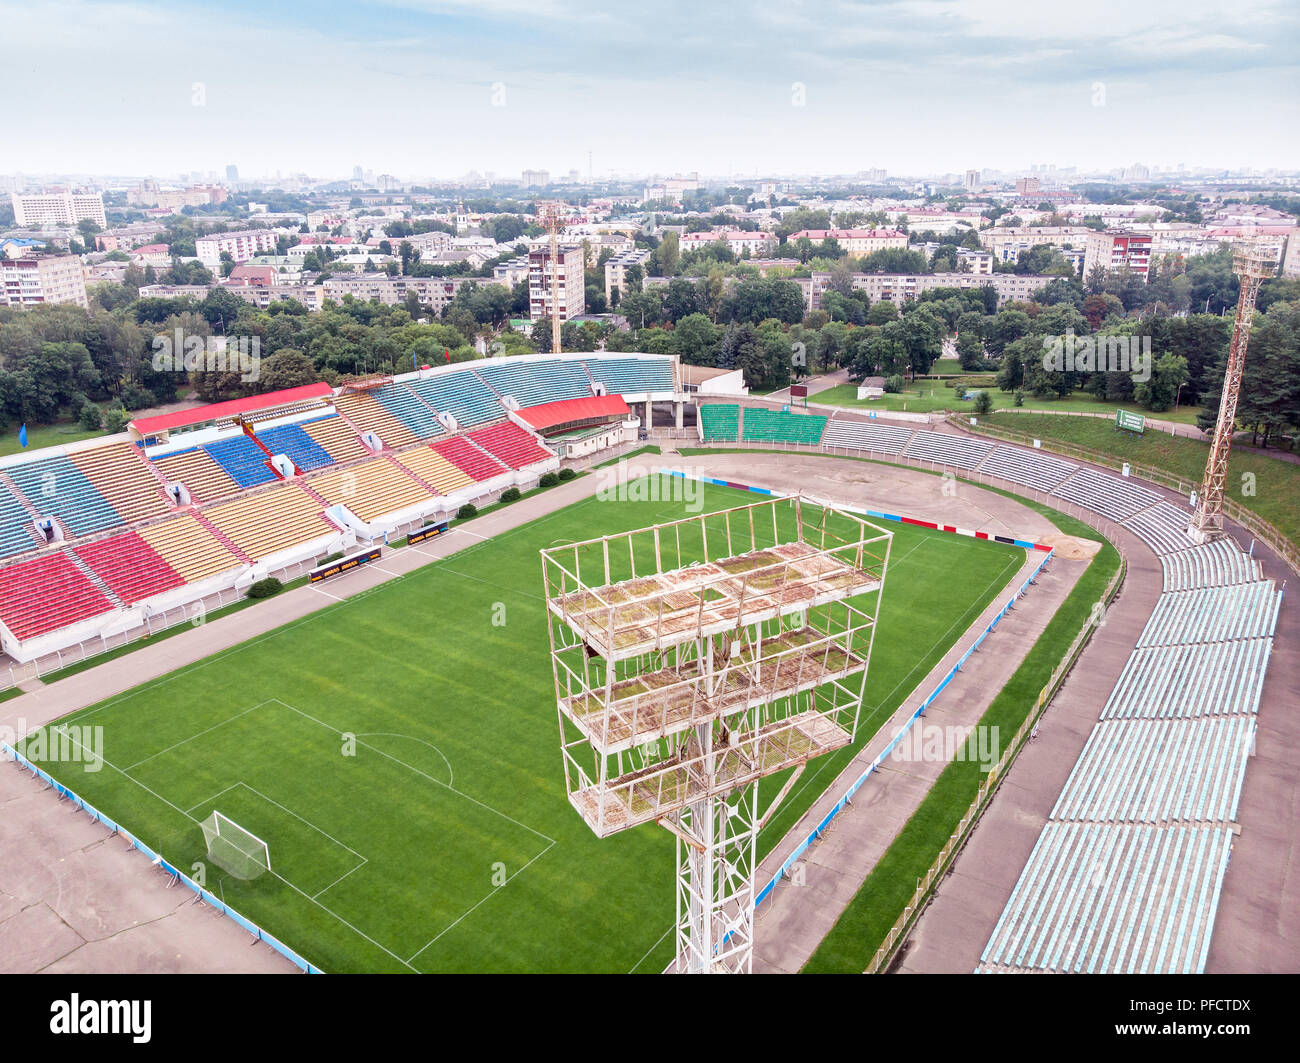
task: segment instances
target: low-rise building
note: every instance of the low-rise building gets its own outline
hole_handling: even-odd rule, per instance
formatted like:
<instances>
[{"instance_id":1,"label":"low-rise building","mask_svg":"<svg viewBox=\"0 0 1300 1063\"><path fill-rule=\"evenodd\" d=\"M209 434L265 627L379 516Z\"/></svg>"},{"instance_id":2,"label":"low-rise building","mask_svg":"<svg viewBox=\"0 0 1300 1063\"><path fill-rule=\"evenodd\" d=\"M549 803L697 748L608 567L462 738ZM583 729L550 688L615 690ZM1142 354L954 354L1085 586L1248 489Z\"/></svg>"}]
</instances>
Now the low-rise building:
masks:
<instances>
[{"instance_id":1,"label":"low-rise building","mask_svg":"<svg viewBox=\"0 0 1300 1063\"><path fill-rule=\"evenodd\" d=\"M649 249L635 248L616 255L607 261L604 268L604 288L607 305L613 305L615 290L619 293L620 298L628 289L627 270L632 267L640 267L643 279L647 263L651 255Z\"/></svg>"},{"instance_id":2,"label":"low-rise building","mask_svg":"<svg viewBox=\"0 0 1300 1063\"><path fill-rule=\"evenodd\" d=\"M814 244L818 244L833 238L842 249L852 255L863 255L886 249L906 249L908 242L907 235L897 230L885 229L833 229L829 230L802 230L791 234L786 241L792 244L806 238Z\"/></svg>"},{"instance_id":3,"label":"low-rise building","mask_svg":"<svg viewBox=\"0 0 1300 1063\"><path fill-rule=\"evenodd\" d=\"M1106 230L1102 231L1090 231L1085 244L1085 255L1083 272L1085 277L1099 264L1111 272L1127 270L1147 280L1149 272L1152 244L1151 234L1124 230Z\"/></svg>"},{"instance_id":4,"label":"low-rise building","mask_svg":"<svg viewBox=\"0 0 1300 1063\"><path fill-rule=\"evenodd\" d=\"M679 247L682 252L698 250L713 243L721 242L726 245L731 252L738 257L747 252L751 257L767 255L776 249L778 242L776 235L772 232L736 230L713 230L683 234L679 239Z\"/></svg>"},{"instance_id":5,"label":"low-rise building","mask_svg":"<svg viewBox=\"0 0 1300 1063\"><path fill-rule=\"evenodd\" d=\"M221 265L223 252L229 255L236 264L246 261L258 254L275 250L278 239L285 231L277 229L252 229L240 231L210 234L196 238L196 254L204 266L211 268Z\"/></svg>"}]
</instances>

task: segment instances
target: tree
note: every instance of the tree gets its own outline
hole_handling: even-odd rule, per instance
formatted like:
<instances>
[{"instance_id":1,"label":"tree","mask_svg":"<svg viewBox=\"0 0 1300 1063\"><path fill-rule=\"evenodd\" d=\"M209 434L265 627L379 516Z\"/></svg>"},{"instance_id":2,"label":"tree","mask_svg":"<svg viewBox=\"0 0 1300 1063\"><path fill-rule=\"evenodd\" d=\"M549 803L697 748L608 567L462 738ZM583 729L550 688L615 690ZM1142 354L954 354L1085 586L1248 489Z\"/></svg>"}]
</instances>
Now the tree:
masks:
<instances>
[{"instance_id":1,"label":"tree","mask_svg":"<svg viewBox=\"0 0 1300 1063\"><path fill-rule=\"evenodd\" d=\"M872 305L867 314L867 323L871 325L884 325L899 319L899 313L896 305L891 300L883 300Z\"/></svg>"},{"instance_id":2,"label":"tree","mask_svg":"<svg viewBox=\"0 0 1300 1063\"><path fill-rule=\"evenodd\" d=\"M79 420L81 427L88 431L96 431L101 429L103 425L103 415L98 405L88 400L83 405L80 411Z\"/></svg>"},{"instance_id":3,"label":"tree","mask_svg":"<svg viewBox=\"0 0 1300 1063\"><path fill-rule=\"evenodd\" d=\"M319 380L320 376L311 357L301 350L290 348L282 348L263 360L261 364L258 385L261 391L275 391L315 383Z\"/></svg>"},{"instance_id":4,"label":"tree","mask_svg":"<svg viewBox=\"0 0 1300 1063\"><path fill-rule=\"evenodd\" d=\"M977 332L969 329L959 333L956 345L960 364L963 370L972 370L980 368L983 364L985 353L983 344Z\"/></svg>"},{"instance_id":5,"label":"tree","mask_svg":"<svg viewBox=\"0 0 1300 1063\"><path fill-rule=\"evenodd\" d=\"M685 363L694 365L711 366L716 364L718 337L716 328L704 314L696 312L686 316L677 322L673 335L677 352Z\"/></svg>"},{"instance_id":6,"label":"tree","mask_svg":"<svg viewBox=\"0 0 1300 1063\"><path fill-rule=\"evenodd\" d=\"M1149 380L1136 384L1135 399L1140 405L1155 412L1162 412L1173 408L1178 387L1188 380L1187 358L1169 352L1158 359Z\"/></svg>"}]
</instances>

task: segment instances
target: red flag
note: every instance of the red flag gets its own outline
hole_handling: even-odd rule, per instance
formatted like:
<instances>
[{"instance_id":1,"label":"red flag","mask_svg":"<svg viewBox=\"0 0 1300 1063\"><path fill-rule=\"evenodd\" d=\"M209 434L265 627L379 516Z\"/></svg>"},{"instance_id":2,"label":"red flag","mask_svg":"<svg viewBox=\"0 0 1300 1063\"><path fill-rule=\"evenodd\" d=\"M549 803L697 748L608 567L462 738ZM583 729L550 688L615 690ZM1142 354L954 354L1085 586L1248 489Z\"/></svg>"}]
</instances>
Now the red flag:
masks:
<instances>
[{"instance_id":1,"label":"red flag","mask_svg":"<svg viewBox=\"0 0 1300 1063\"><path fill-rule=\"evenodd\" d=\"M449 363L450 361L450 353L449 348L445 348L445 361Z\"/></svg>"}]
</instances>

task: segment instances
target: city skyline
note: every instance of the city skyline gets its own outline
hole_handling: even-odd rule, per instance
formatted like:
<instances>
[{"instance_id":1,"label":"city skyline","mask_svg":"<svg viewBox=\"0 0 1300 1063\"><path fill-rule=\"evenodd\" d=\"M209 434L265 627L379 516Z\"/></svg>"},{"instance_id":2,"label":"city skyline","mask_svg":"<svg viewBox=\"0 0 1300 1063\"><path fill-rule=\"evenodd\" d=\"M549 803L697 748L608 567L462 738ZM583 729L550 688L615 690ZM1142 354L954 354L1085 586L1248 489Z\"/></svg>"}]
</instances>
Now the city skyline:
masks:
<instances>
[{"instance_id":1,"label":"city skyline","mask_svg":"<svg viewBox=\"0 0 1300 1063\"><path fill-rule=\"evenodd\" d=\"M1280 2L1224 11L1205 4L1093 5L1086 21L1070 11L1023 10L1010 3L898 2L823 6L747 4L716 12L671 4L630 12L582 12L565 2L398 0L351 5L289 3L272 10L239 0L214 13L188 4L63 0L37 8L3 0L0 15L28 55L59 55L59 77L42 67L41 105L10 117L22 173L159 174L217 171L234 162L246 181L299 172L346 179L355 164L409 181L454 178L471 170L513 180L525 169L589 173L599 181L609 174L781 175L795 172L849 174L875 167L910 176L988 168L1025 172L1045 158L1086 173L1142 164L1154 167L1300 169L1300 145L1284 133L1300 119L1296 50L1300 16ZM135 58L124 70L103 64L106 56ZM1233 130L1231 156L1224 158L1224 128Z\"/></svg>"}]
</instances>

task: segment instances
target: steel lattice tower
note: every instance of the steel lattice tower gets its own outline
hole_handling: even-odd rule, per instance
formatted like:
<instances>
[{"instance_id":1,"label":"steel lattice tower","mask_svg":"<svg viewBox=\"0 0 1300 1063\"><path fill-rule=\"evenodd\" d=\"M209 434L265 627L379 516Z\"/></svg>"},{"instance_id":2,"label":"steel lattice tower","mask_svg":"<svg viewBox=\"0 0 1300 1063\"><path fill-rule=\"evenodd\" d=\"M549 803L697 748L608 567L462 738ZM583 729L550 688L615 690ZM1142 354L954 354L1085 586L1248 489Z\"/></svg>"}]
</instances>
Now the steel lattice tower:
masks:
<instances>
[{"instance_id":1,"label":"steel lattice tower","mask_svg":"<svg viewBox=\"0 0 1300 1063\"><path fill-rule=\"evenodd\" d=\"M1222 513L1228 466L1237 409L1257 294L1263 281L1274 274L1275 245L1259 240L1247 240L1238 244L1234 251L1234 272L1240 277L1240 290L1225 374L1218 417L1195 512L1188 529L1188 535L1194 542L1201 543L1223 533Z\"/></svg>"},{"instance_id":2,"label":"steel lattice tower","mask_svg":"<svg viewBox=\"0 0 1300 1063\"><path fill-rule=\"evenodd\" d=\"M850 744L855 735L893 534L850 514L797 497L749 505L541 551L566 787L570 802L599 837L656 821L676 837L676 956L671 969L681 973L748 973L752 971L757 833L788 794L807 760ZM761 815L758 786L764 777L795 769Z\"/></svg>"}]
</instances>

